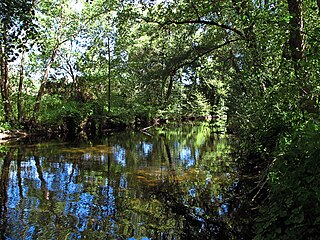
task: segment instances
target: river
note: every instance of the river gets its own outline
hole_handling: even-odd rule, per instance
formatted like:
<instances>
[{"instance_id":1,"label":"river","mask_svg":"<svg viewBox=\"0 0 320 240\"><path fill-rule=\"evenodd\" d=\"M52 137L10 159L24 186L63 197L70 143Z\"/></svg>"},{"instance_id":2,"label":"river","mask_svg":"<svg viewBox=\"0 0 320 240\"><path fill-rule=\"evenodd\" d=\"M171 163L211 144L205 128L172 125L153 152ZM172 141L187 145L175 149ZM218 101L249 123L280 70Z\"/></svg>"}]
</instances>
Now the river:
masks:
<instances>
[{"instance_id":1,"label":"river","mask_svg":"<svg viewBox=\"0 0 320 240\"><path fill-rule=\"evenodd\" d=\"M214 133L214 128L206 122L187 124L172 124L151 128L146 132L133 131L114 133L96 140L68 142L60 141L23 142L0 145L0 170L1 178L0 195L1 239L144 239L238 239L234 234L235 225L234 221L239 203L232 197L238 181L236 163L230 156L230 147L227 135Z\"/></svg>"}]
</instances>

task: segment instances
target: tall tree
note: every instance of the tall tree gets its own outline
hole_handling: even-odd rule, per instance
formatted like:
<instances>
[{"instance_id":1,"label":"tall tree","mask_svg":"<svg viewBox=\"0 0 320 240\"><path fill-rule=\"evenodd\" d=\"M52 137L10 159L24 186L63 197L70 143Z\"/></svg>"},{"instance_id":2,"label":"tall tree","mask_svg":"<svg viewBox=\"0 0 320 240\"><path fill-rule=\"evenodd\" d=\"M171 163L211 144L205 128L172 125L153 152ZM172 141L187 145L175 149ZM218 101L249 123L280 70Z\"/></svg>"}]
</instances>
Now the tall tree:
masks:
<instances>
[{"instance_id":1,"label":"tall tree","mask_svg":"<svg viewBox=\"0 0 320 240\"><path fill-rule=\"evenodd\" d=\"M289 41L291 52L291 56L293 63L294 61L294 66L297 78L300 78L298 74L301 74L300 69L301 61L305 61L305 43L303 34L304 28L304 24L302 6L302 0L289 0L287 1L288 5L288 10L291 17L289 24L290 24L290 37Z\"/></svg>"},{"instance_id":2,"label":"tall tree","mask_svg":"<svg viewBox=\"0 0 320 240\"><path fill-rule=\"evenodd\" d=\"M41 24L40 30L41 28L42 42L40 43L42 46L42 57L43 69L42 78L33 109L33 124L36 125L38 124L38 115L42 98L45 92L46 87L52 67L55 62L61 48L65 44L69 43L73 40L78 36L81 29L81 25L85 24L81 20L82 15L77 12L73 12L70 6L71 2L68 0L61 0L59 1L48 1L39 3L39 11L42 13L39 17L39 24Z\"/></svg>"},{"instance_id":3,"label":"tall tree","mask_svg":"<svg viewBox=\"0 0 320 240\"><path fill-rule=\"evenodd\" d=\"M29 0L26 1L18 0L9 1L5 0L0 2L0 16L1 20L0 29L1 34L0 43L0 52L1 74L1 94L5 113L5 117L8 122L12 124L16 122L14 115L10 97L9 74L9 62L16 60L22 50L26 48L28 39L36 39L36 25L34 21L34 14L35 0Z\"/></svg>"},{"instance_id":4,"label":"tall tree","mask_svg":"<svg viewBox=\"0 0 320 240\"><path fill-rule=\"evenodd\" d=\"M303 12L303 0L288 0L288 11L291 17L289 24L290 28L290 36L289 41L291 53L291 58L294 66L295 74L297 80L297 84L301 87L300 93L301 101L301 107L303 111L312 112L318 112L317 102L317 98L313 94L308 84L308 75L304 69L304 66L307 60L306 57L306 46L304 32L305 32Z\"/></svg>"}]
</instances>

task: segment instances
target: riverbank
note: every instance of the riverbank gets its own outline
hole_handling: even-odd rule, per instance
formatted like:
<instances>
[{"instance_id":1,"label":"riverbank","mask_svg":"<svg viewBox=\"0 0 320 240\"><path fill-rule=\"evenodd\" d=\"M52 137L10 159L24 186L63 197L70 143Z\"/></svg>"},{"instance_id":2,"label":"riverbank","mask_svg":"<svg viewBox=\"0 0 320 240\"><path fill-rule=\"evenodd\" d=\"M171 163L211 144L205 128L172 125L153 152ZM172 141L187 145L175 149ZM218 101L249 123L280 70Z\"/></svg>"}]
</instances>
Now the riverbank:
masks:
<instances>
[{"instance_id":1,"label":"riverbank","mask_svg":"<svg viewBox=\"0 0 320 240\"><path fill-rule=\"evenodd\" d=\"M22 129L18 129L6 130L0 129L0 143L21 140L27 138L36 138L65 139L70 140L78 138L93 138L102 135L110 134L112 132L117 132L127 130L129 129L143 131L148 128L163 124L177 122L188 122L205 121L216 122L216 125L220 125L217 121L217 119L222 119L218 116L201 116L199 117L182 117L175 119L145 119L137 118L133 123L127 123L115 118L115 119L108 118L101 121L94 119L88 119L79 123L75 123L74 120L70 119L63 124L59 125L48 125L44 124L35 127L31 125L27 125Z\"/></svg>"},{"instance_id":2,"label":"riverbank","mask_svg":"<svg viewBox=\"0 0 320 240\"><path fill-rule=\"evenodd\" d=\"M11 141L15 141L26 138L30 136L30 134L24 131L18 130L9 130L11 131L6 131L0 132L0 143L3 143Z\"/></svg>"}]
</instances>

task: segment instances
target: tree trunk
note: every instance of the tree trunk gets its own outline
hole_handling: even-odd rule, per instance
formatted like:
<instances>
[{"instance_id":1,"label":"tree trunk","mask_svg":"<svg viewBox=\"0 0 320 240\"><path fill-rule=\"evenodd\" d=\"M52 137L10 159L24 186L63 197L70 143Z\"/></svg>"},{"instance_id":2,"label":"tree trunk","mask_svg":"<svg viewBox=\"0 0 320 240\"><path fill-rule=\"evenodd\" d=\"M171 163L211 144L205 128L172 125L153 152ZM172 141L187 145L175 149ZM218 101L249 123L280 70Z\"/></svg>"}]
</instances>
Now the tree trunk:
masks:
<instances>
[{"instance_id":1,"label":"tree trunk","mask_svg":"<svg viewBox=\"0 0 320 240\"><path fill-rule=\"evenodd\" d=\"M303 14L302 5L302 0L287 0L288 6L288 10L291 17L289 24L290 28L290 33L289 42L291 53L291 58L293 62L295 74L298 83L301 87L300 98L301 96L301 107L302 111L317 113L318 109L316 102L316 97L312 95L311 89L305 86L308 79L307 74L303 71L302 67L302 63L307 61L305 54L305 48L306 50L303 32L304 28Z\"/></svg>"},{"instance_id":2,"label":"tree trunk","mask_svg":"<svg viewBox=\"0 0 320 240\"><path fill-rule=\"evenodd\" d=\"M19 81L18 98L17 102L18 116L18 123L21 125L23 117L22 100L22 92L24 77L24 56L25 52L23 49L22 55L20 69L20 77Z\"/></svg>"},{"instance_id":3,"label":"tree trunk","mask_svg":"<svg viewBox=\"0 0 320 240\"><path fill-rule=\"evenodd\" d=\"M291 57L295 65L295 70L297 75L299 71L300 70L300 66L299 62L304 61L305 59L304 55L305 49L305 45L303 36L302 32L304 27L302 12L302 0L288 0L288 10L291 17L289 25L290 25L290 37L289 41L291 52Z\"/></svg>"},{"instance_id":4,"label":"tree trunk","mask_svg":"<svg viewBox=\"0 0 320 240\"><path fill-rule=\"evenodd\" d=\"M245 16L243 23L244 25L243 30L243 34L251 56L250 55L248 66L253 66L254 73L259 73L263 68L263 58L261 55L261 51L259 48L255 31L255 21L253 16L252 18L252 12L255 10L252 2L245 0L232 0L236 12L240 17ZM265 92L267 88L271 86L271 83L269 79L261 80L260 88L261 92ZM264 4L269 4L266 0Z\"/></svg>"},{"instance_id":5,"label":"tree trunk","mask_svg":"<svg viewBox=\"0 0 320 240\"><path fill-rule=\"evenodd\" d=\"M174 74L170 74L169 79L169 83L166 95L166 100L168 100L170 98L172 91L173 86Z\"/></svg>"},{"instance_id":6,"label":"tree trunk","mask_svg":"<svg viewBox=\"0 0 320 240\"><path fill-rule=\"evenodd\" d=\"M34 107L33 118L33 124L36 125L38 124L38 113L40 109L40 103L45 91L45 89L49 75L49 72L57 54L60 46L60 44L57 44L53 51L52 55L49 62L46 67L42 81L38 93Z\"/></svg>"},{"instance_id":7,"label":"tree trunk","mask_svg":"<svg viewBox=\"0 0 320 240\"><path fill-rule=\"evenodd\" d=\"M110 38L109 35L107 39L108 43L107 41L108 47L108 113L110 113L111 109L111 57L110 42Z\"/></svg>"},{"instance_id":8,"label":"tree trunk","mask_svg":"<svg viewBox=\"0 0 320 240\"><path fill-rule=\"evenodd\" d=\"M15 119L13 113L12 106L10 101L9 92L9 76L8 59L6 55L6 47L1 45L0 47L1 75L1 93L5 114L5 120L11 124L11 125L15 124ZM6 36L4 36L4 39L6 43Z\"/></svg>"},{"instance_id":9,"label":"tree trunk","mask_svg":"<svg viewBox=\"0 0 320 240\"><path fill-rule=\"evenodd\" d=\"M0 229L0 233L3 233L5 231L5 227L7 224L8 203L9 199L8 192L9 192L10 172L10 164L13 158L13 153L15 149L14 148L10 148L10 149L6 154L2 162L0 177L0 216L1 220ZM0 234L1 237L3 237L2 234Z\"/></svg>"}]
</instances>

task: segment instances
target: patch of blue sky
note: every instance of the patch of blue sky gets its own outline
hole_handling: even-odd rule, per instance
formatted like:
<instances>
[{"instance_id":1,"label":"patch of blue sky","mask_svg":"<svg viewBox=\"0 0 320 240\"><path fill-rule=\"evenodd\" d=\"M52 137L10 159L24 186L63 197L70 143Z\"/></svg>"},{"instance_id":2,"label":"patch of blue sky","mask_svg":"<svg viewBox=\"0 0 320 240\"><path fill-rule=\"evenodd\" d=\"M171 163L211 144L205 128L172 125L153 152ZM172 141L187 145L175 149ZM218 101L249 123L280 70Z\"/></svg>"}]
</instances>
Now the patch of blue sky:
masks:
<instances>
[{"instance_id":1,"label":"patch of blue sky","mask_svg":"<svg viewBox=\"0 0 320 240\"><path fill-rule=\"evenodd\" d=\"M196 149L195 152L195 158L198 159L200 154L200 153L199 149Z\"/></svg>"}]
</instances>

